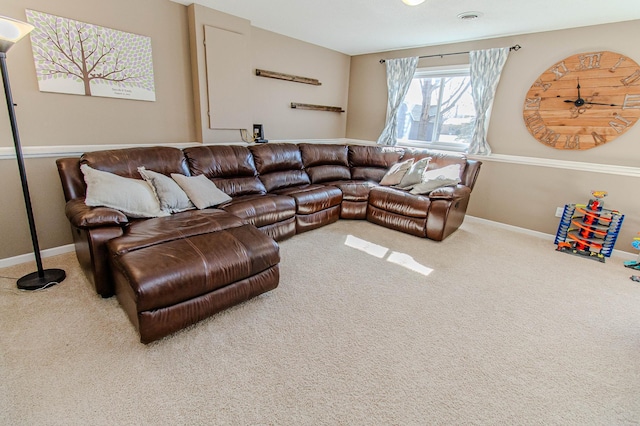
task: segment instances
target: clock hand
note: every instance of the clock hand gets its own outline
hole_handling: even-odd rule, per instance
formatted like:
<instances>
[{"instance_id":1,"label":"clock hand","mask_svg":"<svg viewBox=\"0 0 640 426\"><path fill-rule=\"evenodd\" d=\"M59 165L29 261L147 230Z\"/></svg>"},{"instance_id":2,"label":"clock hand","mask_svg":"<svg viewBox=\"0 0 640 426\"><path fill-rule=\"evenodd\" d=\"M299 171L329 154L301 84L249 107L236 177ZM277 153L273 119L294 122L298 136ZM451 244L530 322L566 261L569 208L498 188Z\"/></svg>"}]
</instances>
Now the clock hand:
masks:
<instances>
[{"instance_id":1,"label":"clock hand","mask_svg":"<svg viewBox=\"0 0 640 426\"><path fill-rule=\"evenodd\" d=\"M578 100L581 100L582 99L580 93L580 89L581 87L579 81L579 76L577 79L577 86L578 96Z\"/></svg>"},{"instance_id":2,"label":"clock hand","mask_svg":"<svg viewBox=\"0 0 640 426\"><path fill-rule=\"evenodd\" d=\"M585 101L581 99L578 99L577 101L567 100L563 101L566 103L572 103L577 106L581 106L581 105L585 104L598 105L611 106L615 106L619 107L622 105L603 103L591 102ZM580 105L578 105L578 101L581 101Z\"/></svg>"},{"instance_id":3,"label":"clock hand","mask_svg":"<svg viewBox=\"0 0 640 426\"><path fill-rule=\"evenodd\" d=\"M619 107L622 105L612 104L603 103L591 102L585 102L585 104L600 105L611 106L615 106Z\"/></svg>"}]
</instances>

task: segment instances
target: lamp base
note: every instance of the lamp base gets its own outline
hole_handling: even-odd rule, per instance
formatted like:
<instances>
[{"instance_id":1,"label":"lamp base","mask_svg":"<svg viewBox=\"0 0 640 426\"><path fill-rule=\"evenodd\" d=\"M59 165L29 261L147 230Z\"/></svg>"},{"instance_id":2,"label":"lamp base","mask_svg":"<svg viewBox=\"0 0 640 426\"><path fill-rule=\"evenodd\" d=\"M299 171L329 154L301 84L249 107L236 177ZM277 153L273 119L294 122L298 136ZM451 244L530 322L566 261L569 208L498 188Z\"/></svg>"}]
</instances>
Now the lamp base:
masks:
<instances>
[{"instance_id":1,"label":"lamp base","mask_svg":"<svg viewBox=\"0 0 640 426\"><path fill-rule=\"evenodd\" d=\"M24 290L37 290L57 284L63 281L66 277L65 271L60 269L45 269L42 276L41 276L39 272L33 272L18 279L17 284L17 288Z\"/></svg>"}]
</instances>

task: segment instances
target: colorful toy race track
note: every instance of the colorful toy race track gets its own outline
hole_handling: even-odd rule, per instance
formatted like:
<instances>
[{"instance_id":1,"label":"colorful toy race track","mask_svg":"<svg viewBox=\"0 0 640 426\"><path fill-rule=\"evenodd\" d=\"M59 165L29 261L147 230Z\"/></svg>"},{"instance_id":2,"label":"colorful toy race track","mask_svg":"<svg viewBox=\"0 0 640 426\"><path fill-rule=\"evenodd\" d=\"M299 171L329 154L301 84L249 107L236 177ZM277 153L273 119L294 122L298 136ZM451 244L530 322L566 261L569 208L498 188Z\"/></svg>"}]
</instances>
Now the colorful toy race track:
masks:
<instances>
[{"instance_id":1,"label":"colorful toy race track","mask_svg":"<svg viewBox=\"0 0 640 426\"><path fill-rule=\"evenodd\" d=\"M603 191L591 191L594 198L590 199L588 204L569 204L565 205L558 228L555 241L558 251L583 256L603 262L611 255L623 221L624 216L617 211L604 209L602 199L607 193ZM633 264L640 270L640 259Z\"/></svg>"}]
</instances>

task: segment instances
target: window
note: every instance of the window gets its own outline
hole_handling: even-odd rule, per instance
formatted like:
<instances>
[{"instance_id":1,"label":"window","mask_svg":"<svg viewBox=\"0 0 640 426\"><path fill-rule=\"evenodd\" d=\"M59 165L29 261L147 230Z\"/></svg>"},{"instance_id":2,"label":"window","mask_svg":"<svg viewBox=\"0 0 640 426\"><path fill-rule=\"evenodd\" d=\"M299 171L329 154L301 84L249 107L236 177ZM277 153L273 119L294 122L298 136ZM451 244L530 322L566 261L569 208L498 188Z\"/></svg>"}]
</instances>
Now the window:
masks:
<instances>
[{"instance_id":1,"label":"window","mask_svg":"<svg viewBox=\"0 0 640 426\"><path fill-rule=\"evenodd\" d=\"M471 139L476 115L471 90L469 66L458 66L454 68L433 68L417 70L406 96L397 114L398 124L398 144L405 146L427 147L458 151L464 151L468 146Z\"/></svg>"}]
</instances>

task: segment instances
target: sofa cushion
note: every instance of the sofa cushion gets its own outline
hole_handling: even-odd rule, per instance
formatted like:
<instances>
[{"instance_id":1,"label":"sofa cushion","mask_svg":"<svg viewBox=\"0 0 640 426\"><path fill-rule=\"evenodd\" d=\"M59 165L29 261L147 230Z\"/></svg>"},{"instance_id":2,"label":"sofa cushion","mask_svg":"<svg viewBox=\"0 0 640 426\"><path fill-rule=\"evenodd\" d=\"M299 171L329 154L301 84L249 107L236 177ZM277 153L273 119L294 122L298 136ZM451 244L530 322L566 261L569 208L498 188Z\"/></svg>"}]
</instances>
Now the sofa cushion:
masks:
<instances>
[{"instance_id":1,"label":"sofa cushion","mask_svg":"<svg viewBox=\"0 0 640 426\"><path fill-rule=\"evenodd\" d=\"M253 157L250 150L243 146L234 146L215 145L211 146L202 146L187 148L184 151L192 175L203 174L213 182L217 187L230 196L234 197L252 194L266 194L266 189L258 177Z\"/></svg>"},{"instance_id":2,"label":"sofa cushion","mask_svg":"<svg viewBox=\"0 0 640 426\"><path fill-rule=\"evenodd\" d=\"M190 177L178 174L172 174L171 176L176 182L185 192L189 198L198 209L203 209L214 206L229 201L231 197L216 187L216 185L203 175L199 175Z\"/></svg>"},{"instance_id":3,"label":"sofa cushion","mask_svg":"<svg viewBox=\"0 0 640 426\"><path fill-rule=\"evenodd\" d=\"M257 171L261 175L284 170L303 170L303 164L300 150L296 144L285 144L287 143L277 144L270 143L250 146L249 148L253 156Z\"/></svg>"},{"instance_id":4,"label":"sofa cushion","mask_svg":"<svg viewBox=\"0 0 640 426\"><path fill-rule=\"evenodd\" d=\"M411 194L409 192L395 188L380 186L371 190L369 197L369 205L384 211L404 216L422 218L426 218L429 211L430 199L424 196Z\"/></svg>"},{"instance_id":5,"label":"sofa cushion","mask_svg":"<svg viewBox=\"0 0 640 426\"><path fill-rule=\"evenodd\" d=\"M335 186L340 189L343 195L343 201L361 202L365 202L368 200L371 189L379 185L371 181L355 180L347 180L345 181L336 181L326 182L325 185L330 185Z\"/></svg>"},{"instance_id":6,"label":"sofa cushion","mask_svg":"<svg viewBox=\"0 0 640 426\"><path fill-rule=\"evenodd\" d=\"M113 240L110 246L112 253L121 255L131 251L188 237L206 234L244 225L244 223L240 218L219 209L208 209L206 210L192 210L164 217L132 222L125 230L122 236Z\"/></svg>"},{"instance_id":7,"label":"sofa cushion","mask_svg":"<svg viewBox=\"0 0 640 426\"><path fill-rule=\"evenodd\" d=\"M130 289L122 288L122 281L117 291L119 300L126 296L126 303L134 302L137 312L148 311L172 306L253 276L276 266L279 262L279 251L276 243L251 225L243 225L205 234L197 234L138 248L119 255L113 254L112 263L128 279L126 284ZM111 240L108 244L110 252L114 253L114 248L120 244L120 239L127 239L127 235Z\"/></svg>"},{"instance_id":8,"label":"sofa cushion","mask_svg":"<svg viewBox=\"0 0 640 426\"><path fill-rule=\"evenodd\" d=\"M403 159L414 158L415 161L427 157L431 157L427 171L434 169L438 169L453 164L459 164L461 168L460 171L460 176L464 173L467 162L466 154L450 153L439 151L424 149L410 148L406 148L406 152Z\"/></svg>"},{"instance_id":9,"label":"sofa cushion","mask_svg":"<svg viewBox=\"0 0 640 426\"><path fill-rule=\"evenodd\" d=\"M382 146L358 145L349 145L349 162L351 169L351 178L357 180L371 180L379 183L390 167L400 161L404 154L404 149L400 148Z\"/></svg>"},{"instance_id":10,"label":"sofa cushion","mask_svg":"<svg viewBox=\"0 0 640 426\"><path fill-rule=\"evenodd\" d=\"M277 191L278 194L290 196L295 200L296 208L296 213L304 215L312 214L332 207L339 206L342 200L342 193L337 187L314 184L286 188Z\"/></svg>"},{"instance_id":11,"label":"sofa cushion","mask_svg":"<svg viewBox=\"0 0 640 426\"><path fill-rule=\"evenodd\" d=\"M80 163L85 164L95 169L113 173L120 176L141 179L137 168L143 166L149 170L153 170L164 175L168 176L172 173L179 173L185 175L190 175L186 159L182 151L178 148L157 146L155 147L125 148L121 149L90 152L86 153L81 156Z\"/></svg>"},{"instance_id":12,"label":"sofa cushion","mask_svg":"<svg viewBox=\"0 0 640 426\"><path fill-rule=\"evenodd\" d=\"M295 200L288 196L269 194L263 195L247 195L233 198L232 200L218 207L242 219L245 223L249 223L259 228L277 223L294 217L296 212L296 207Z\"/></svg>"},{"instance_id":13,"label":"sofa cushion","mask_svg":"<svg viewBox=\"0 0 640 426\"><path fill-rule=\"evenodd\" d=\"M119 210L131 217L138 218L160 217L170 214L161 210L158 200L151 185L142 179L127 178L111 173L94 169L84 163L81 168L87 186L85 202L87 206L96 207L108 207Z\"/></svg>"},{"instance_id":14,"label":"sofa cushion","mask_svg":"<svg viewBox=\"0 0 640 426\"><path fill-rule=\"evenodd\" d=\"M260 179L269 193L284 188L308 184L310 183L310 178L304 170L300 151L296 144L263 144L250 147Z\"/></svg>"},{"instance_id":15,"label":"sofa cushion","mask_svg":"<svg viewBox=\"0 0 640 426\"><path fill-rule=\"evenodd\" d=\"M312 183L319 183L333 180L350 179L351 175L348 160L348 148L346 145L324 144L298 144L305 169Z\"/></svg>"}]
</instances>

